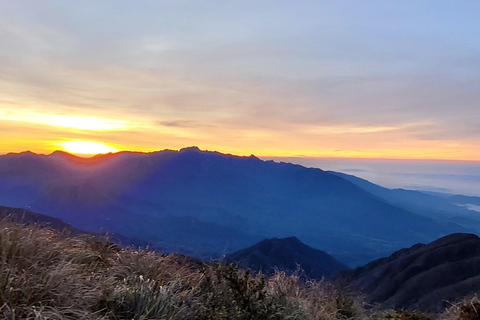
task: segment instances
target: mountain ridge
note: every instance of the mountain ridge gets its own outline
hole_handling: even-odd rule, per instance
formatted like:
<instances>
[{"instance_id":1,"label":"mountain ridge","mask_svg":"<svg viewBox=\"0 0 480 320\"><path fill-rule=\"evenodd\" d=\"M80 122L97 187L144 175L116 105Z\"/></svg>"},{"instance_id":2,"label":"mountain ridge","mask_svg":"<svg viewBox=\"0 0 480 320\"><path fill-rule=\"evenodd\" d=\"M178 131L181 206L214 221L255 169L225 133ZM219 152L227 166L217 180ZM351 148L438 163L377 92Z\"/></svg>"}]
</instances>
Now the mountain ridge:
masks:
<instances>
[{"instance_id":1,"label":"mountain ridge","mask_svg":"<svg viewBox=\"0 0 480 320\"><path fill-rule=\"evenodd\" d=\"M217 257L252 245L264 238L295 236L300 237L307 244L325 251L351 266L359 265L417 242L427 242L449 233L468 231L465 227L445 223L395 206L343 178L322 170L282 162L264 161L254 156L238 156L209 151L202 151L198 148L186 148L179 151L167 150L148 153L122 152L80 163L63 156L52 157L29 154L0 156L0 204L18 207L30 206L36 212L50 214L82 229L93 231L107 231L116 232L166 246L187 248L201 256ZM181 220L197 221L197 227L190 235ZM185 239L175 239L178 232L185 235ZM231 234L225 239L218 236Z\"/></svg>"},{"instance_id":2,"label":"mountain ridge","mask_svg":"<svg viewBox=\"0 0 480 320\"><path fill-rule=\"evenodd\" d=\"M428 312L437 312L445 310L454 302L466 296L472 295L477 292L480 286L480 239L477 235L469 234L451 234L436 240L428 244L417 244L409 248L402 249L387 257L373 261L366 265L357 269L352 272L353 286L362 292L366 297L368 303L378 302L387 308L393 308L416 309Z\"/></svg>"}]
</instances>

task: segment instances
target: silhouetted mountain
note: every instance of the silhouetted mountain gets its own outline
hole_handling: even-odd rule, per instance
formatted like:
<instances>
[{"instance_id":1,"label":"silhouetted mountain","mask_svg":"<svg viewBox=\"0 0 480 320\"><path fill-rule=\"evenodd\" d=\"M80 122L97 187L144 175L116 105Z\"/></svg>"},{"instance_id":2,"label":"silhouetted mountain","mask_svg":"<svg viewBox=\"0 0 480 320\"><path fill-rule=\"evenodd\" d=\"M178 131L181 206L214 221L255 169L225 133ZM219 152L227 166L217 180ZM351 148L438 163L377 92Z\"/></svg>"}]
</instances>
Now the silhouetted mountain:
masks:
<instances>
[{"instance_id":1,"label":"silhouetted mountain","mask_svg":"<svg viewBox=\"0 0 480 320\"><path fill-rule=\"evenodd\" d=\"M38 214L26 209L6 207L0 206L0 220L6 220L27 226L32 225L43 228L50 228L62 232L69 234L74 235L84 234L85 232L75 228L59 219L46 215Z\"/></svg>"},{"instance_id":2,"label":"silhouetted mountain","mask_svg":"<svg viewBox=\"0 0 480 320\"><path fill-rule=\"evenodd\" d=\"M85 159L59 152L46 156L29 153L0 155L0 204L15 207L30 207L33 211L54 216L81 229L96 232L108 231L143 240L169 250L173 250L203 258L216 258L254 244L264 238L298 236L309 245L326 251L345 263L356 266L418 242L427 242L452 232L466 232L466 228L431 217L426 217L391 204L387 201L338 176L321 170L285 163L261 160L253 156L241 157L206 151L194 147L175 151L167 150L149 153L122 152Z\"/></svg>"},{"instance_id":3,"label":"silhouetted mountain","mask_svg":"<svg viewBox=\"0 0 480 320\"><path fill-rule=\"evenodd\" d=\"M234 263L243 268L247 268L253 271L261 271L265 274L269 275L273 274L276 270L285 271L288 273L296 271L300 267L306 276L310 278L318 279L331 276L340 271L348 269L348 267L323 251L312 248L304 244L297 237L290 237L281 239L274 238L270 239L266 239L248 248L236 252L225 257L225 263Z\"/></svg>"},{"instance_id":4,"label":"silhouetted mountain","mask_svg":"<svg viewBox=\"0 0 480 320\"><path fill-rule=\"evenodd\" d=\"M64 222L60 219L52 217L47 215L35 213L27 209L6 207L0 206L0 220L4 220L26 226L33 226L41 228L47 228L58 231L69 236L75 236L88 234L102 238L105 237L105 234L95 234L80 230ZM109 241L126 246L145 247L149 244L144 241L124 236L120 234L108 234Z\"/></svg>"},{"instance_id":5,"label":"silhouetted mountain","mask_svg":"<svg viewBox=\"0 0 480 320\"><path fill-rule=\"evenodd\" d=\"M408 249L404 249L394 253L390 257L377 260L353 271L354 286L362 291L365 295L368 302L381 302L384 307L415 309L430 312L438 312L452 305L450 303L469 295L476 293L480 290L480 240L476 235L468 234L452 234L426 245L422 244L415 245Z\"/></svg>"}]
</instances>

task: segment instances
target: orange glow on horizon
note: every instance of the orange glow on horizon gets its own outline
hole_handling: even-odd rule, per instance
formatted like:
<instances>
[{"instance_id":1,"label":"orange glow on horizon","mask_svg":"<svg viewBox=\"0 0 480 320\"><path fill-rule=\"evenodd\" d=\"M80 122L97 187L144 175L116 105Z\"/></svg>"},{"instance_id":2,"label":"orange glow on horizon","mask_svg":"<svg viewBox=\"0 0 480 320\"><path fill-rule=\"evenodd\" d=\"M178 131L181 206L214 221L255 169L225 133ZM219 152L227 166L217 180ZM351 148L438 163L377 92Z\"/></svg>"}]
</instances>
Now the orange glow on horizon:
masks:
<instances>
[{"instance_id":1,"label":"orange glow on horizon","mask_svg":"<svg viewBox=\"0 0 480 320\"><path fill-rule=\"evenodd\" d=\"M46 114L42 116L37 112L31 112L10 110L3 113L0 109L0 154L30 150L35 153L49 154L56 150L60 150L82 156L90 156L118 151L151 152L167 149L175 150L194 145L203 150L214 151L241 156L254 155L263 159L288 158L318 158L419 160L480 161L480 149L473 140L422 140L414 139L402 133L402 127L362 126L325 126L317 128L300 125L292 125L276 129L268 128L247 129L235 126L195 125L188 123L171 124L155 123L150 119L139 117L130 117L126 114L117 113L114 121L105 116L94 117L82 115L73 116ZM421 123L420 128L427 126Z\"/></svg>"},{"instance_id":2,"label":"orange glow on horizon","mask_svg":"<svg viewBox=\"0 0 480 320\"><path fill-rule=\"evenodd\" d=\"M322 151L295 150L263 149L254 148L250 149L234 148L223 146L206 146L198 145L202 151L212 151L239 156L248 156L253 155L265 160L272 159L284 159L288 158L319 159L350 159L381 160L416 160L449 161L457 161L476 162L480 161L480 157L476 157L474 154L439 151L431 149L428 153L423 150L375 150L364 152L359 151L341 152L328 150ZM79 140L56 143L50 143L48 148L39 148L39 145L33 149L31 144L29 147L12 149L5 152L0 152L1 155L10 152L21 152L29 150L36 153L43 154L49 154L57 150L63 151L80 156L93 156L98 154L115 153L120 151L143 152L147 153L165 150L179 150L189 145L175 147L165 146L151 147L147 146L141 147L123 146L96 141Z\"/></svg>"},{"instance_id":3,"label":"orange glow on horizon","mask_svg":"<svg viewBox=\"0 0 480 320\"><path fill-rule=\"evenodd\" d=\"M113 146L106 144L98 142L90 141L68 141L56 144L61 148L62 152L63 151L74 154L83 155L92 155L110 153L121 151L119 149Z\"/></svg>"}]
</instances>

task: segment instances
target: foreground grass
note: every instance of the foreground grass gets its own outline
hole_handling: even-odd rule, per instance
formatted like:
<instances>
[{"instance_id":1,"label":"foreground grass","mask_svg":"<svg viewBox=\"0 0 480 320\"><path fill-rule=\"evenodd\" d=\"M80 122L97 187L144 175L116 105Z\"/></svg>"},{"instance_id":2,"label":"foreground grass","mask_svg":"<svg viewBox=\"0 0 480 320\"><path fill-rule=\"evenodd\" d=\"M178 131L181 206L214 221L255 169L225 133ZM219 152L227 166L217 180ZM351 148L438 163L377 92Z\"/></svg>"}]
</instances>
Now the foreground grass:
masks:
<instances>
[{"instance_id":1,"label":"foreground grass","mask_svg":"<svg viewBox=\"0 0 480 320\"><path fill-rule=\"evenodd\" d=\"M362 301L340 286L323 281L304 281L297 275L290 275L280 272L269 278L230 266L215 264L206 265L192 259L176 255L163 256L148 250L136 250L122 247L90 237L68 237L52 230L19 226L3 221L0 225L0 319L136 319L343 319L347 318L358 319L422 319L415 315L383 311L370 307L366 308ZM460 314L452 312L451 318Z\"/></svg>"}]
</instances>

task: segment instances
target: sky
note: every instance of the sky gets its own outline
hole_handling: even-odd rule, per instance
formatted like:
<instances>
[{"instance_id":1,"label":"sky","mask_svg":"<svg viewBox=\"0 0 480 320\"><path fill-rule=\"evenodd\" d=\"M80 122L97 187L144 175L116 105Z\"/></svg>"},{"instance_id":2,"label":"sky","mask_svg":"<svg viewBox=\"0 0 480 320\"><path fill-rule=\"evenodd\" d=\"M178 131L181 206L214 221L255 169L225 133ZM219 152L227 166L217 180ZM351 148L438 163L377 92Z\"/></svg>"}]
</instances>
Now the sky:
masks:
<instances>
[{"instance_id":1,"label":"sky","mask_svg":"<svg viewBox=\"0 0 480 320\"><path fill-rule=\"evenodd\" d=\"M291 157L301 159L339 158L480 160L480 0L452 1L360 1L356 0L306 1L184 1L180 0L146 1L84 1L0 0L0 154L28 150L47 154L57 149L78 153L94 153L124 150L149 151L197 146L203 149L243 155L254 154L261 157Z\"/></svg>"}]
</instances>

